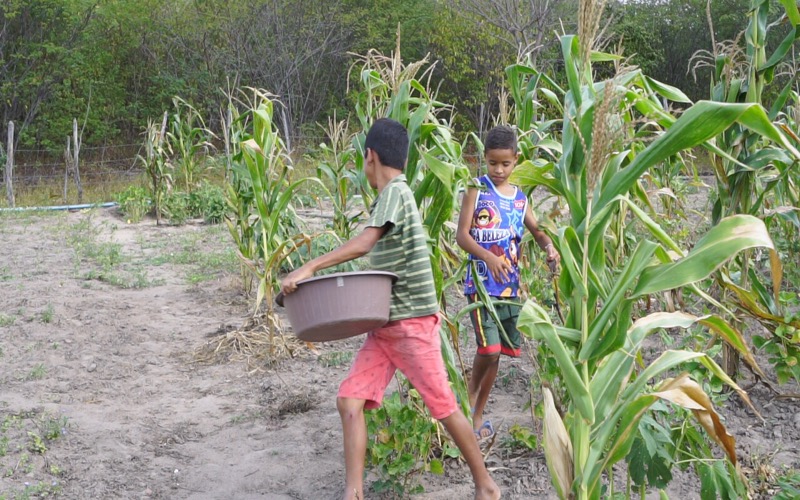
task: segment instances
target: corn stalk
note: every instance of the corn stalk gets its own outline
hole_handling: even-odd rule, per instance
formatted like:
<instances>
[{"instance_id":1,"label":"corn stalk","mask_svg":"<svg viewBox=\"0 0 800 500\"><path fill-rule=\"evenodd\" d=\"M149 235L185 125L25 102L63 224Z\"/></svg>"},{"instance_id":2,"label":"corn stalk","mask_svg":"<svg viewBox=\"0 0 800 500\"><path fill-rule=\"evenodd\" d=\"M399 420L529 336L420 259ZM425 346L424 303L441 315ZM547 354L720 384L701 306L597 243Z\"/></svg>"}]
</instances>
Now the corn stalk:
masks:
<instances>
[{"instance_id":1,"label":"corn stalk","mask_svg":"<svg viewBox=\"0 0 800 500\"><path fill-rule=\"evenodd\" d=\"M202 117L196 109L179 97L173 98L174 113L171 117L170 130L167 134L168 144L171 154L175 156L173 163L179 168L186 193L191 194L196 184L196 178L203 166L208 152L214 149L211 140L216 137L205 125Z\"/></svg>"},{"instance_id":2,"label":"corn stalk","mask_svg":"<svg viewBox=\"0 0 800 500\"><path fill-rule=\"evenodd\" d=\"M231 179L226 190L226 198L230 211L226 221L230 233L236 244L239 257L256 281L256 294L252 315L258 314L263 303L267 317L274 318L274 297L279 285L278 276L289 255L302 245L310 245L312 237L299 233L297 223L298 218L292 201L300 185L306 182L315 182L324 190L324 186L319 179L310 177L293 182L289 180L292 164L273 118L273 101L270 95L260 90L253 90L252 106L246 114L239 117L237 123L247 123L249 131L240 135L239 152L233 157ZM270 344L274 337L273 321L269 321Z\"/></svg>"},{"instance_id":3,"label":"corn stalk","mask_svg":"<svg viewBox=\"0 0 800 500\"><path fill-rule=\"evenodd\" d=\"M792 184L792 171L796 170L800 158L791 150L765 139L759 132L738 124L721 133L716 144L726 155L712 154L711 159L716 180L716 198L713 203L712 221L715 225L722 217L742 213L764 218L767 210L776 209L780 212L790 213L782 186ZM784 11L779 20L788 22L790 29L771 55L767 55L767 45L771 28L775 25L769 23L771 1L767 0L751 0L750 21L744 33L744 48L738 40L723 42L713 48L713 52L699 51L693 58L693 71L706 66L712 70L710 95L712 100L719 102L762 104L764 91L772 81L800 34L800 13L794 0L782 1ZM741 288L764 287L762 280L750 264L750 255L746 254L723 267L716 280L725 291L723 301L743 309L747 315L758 318L741 305L740 295L732 286ZM796 80L795 71L789 71L787 84L779 94L768 115L770 120L774 120L785 105ZM761 309L770 309L772 313L782 315L779 300L763 299L754 294L755 301ZM726 371L733 376L737 371L738 361L734 353L725 350Z\"/></svg>"},{"instance_id":4,"label":"corn stalk","mask_svg":"<svg viewBox=\"0 0 800 500\"><path fill-rule=\"evenodd\" d=\"M140 155L136 158L144 165L149 182L149 187L156 217L156 223L160 226L162 200L165 193L172 183L172 167L165 142L166 130L168 116L166 111L160 128L156 122L149 121L144 133L145 137L144 145L145 153L144 157Z\"/></svg>"},{"instance_id":5,"label":"corn stalk","mask_svg":"<svg viewBox=\"0 0 800 500\"><path fill-rule=\"evenodd\" d=\"M773 244L762 221L749 215L737 215L723 219L687 252L630 199L642 176L652 167L685 150L699 145L718 152L713 139L733 125L742 126L794 153L794 148L758 104L698 101L677 119L664 109L659 96L686 102L682 92L641 75L641 71L621 68L616 78L594 83L589 60L611 60L615 57L591 52L573 35L560 37L568 85L563 95L562 152L556 163L527 161L518 167L511 181L529 186L541 184L565 199L570 211L569 225L559 228L554 240L563 260L559 286L569 307L562 326L554 325L545 310L530 300L523 308L518 325L523 333L542 342L558 364L566 406L563 419L552 404L545 405L545 452L556 489L562 498L600 499L603 478L619 460L625 458L639 432L639 422L657 400L666 400L690 410L712 439L720 444L733 468L737 462L734 443L702 389L684 375L672 375L684 364L697 361L735 390L750 405L747 395L707 354L687 351L666 351L641 370L636 369L645 337L660 329L703 326L715 333L758 369L742 335L720 316L698 316L682 312L649 314L633 321L637 302L660 292L685 288L711 301L696 285L733 256L752 248L765 248L779 266ZM624 209L640 221L651 239L641 239L630 252L617 252L613 228ZM780 286L778 274L773 274L775 290Z\"/></svg>"}]
</instances>

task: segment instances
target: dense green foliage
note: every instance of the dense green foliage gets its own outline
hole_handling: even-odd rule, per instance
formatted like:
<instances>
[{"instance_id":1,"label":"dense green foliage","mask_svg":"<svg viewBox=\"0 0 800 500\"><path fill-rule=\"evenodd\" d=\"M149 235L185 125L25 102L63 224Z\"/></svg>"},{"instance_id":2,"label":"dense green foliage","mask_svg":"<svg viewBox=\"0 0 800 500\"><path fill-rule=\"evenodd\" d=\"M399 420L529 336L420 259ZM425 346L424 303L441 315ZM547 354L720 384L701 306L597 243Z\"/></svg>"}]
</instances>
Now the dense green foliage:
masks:
<instances>
[{"instance_id":1,"label":"dense green foliage","mask_svg":"<svg viewBox=\"0 0 800 500\"><path fill-rule=\"evenodd\" d=\"M439 85L438 97L456 107L459 127L484 130L499 108L503 69L528 53L539 68L561 74L556 33L576 25L575 1L555 0L534 17L528 13L537 2L508 2L518 14L501 13L490 0L436 0L364 1L260 0L249 2L198 0L177 3L161 0L7 0L0 7L0 128L4 140L7 121L15 121L19 146L60 149L74 117L83 124L85 145L134 142L149 120L156 120L171 107L173 96L180 96L207 118L210 130L220 130L219 111L226 99L221 90L241 86L267 89L282 103L275 120L292 138L314 130L314 124L337 110L341 113L351 105L353 55L375 49L386 54L395 48L398 27L405 59L417 61L429 53ZM693 101L707 95L710 70L690 71L689 60L698 50L713 50L704 1L696 0L639 1L610 3L606 41L614 46L621 40L627 54L651 76L682 89ZM736 38L747 26L747 2L712 0L710 7L716 43Z\"/></svg>"}]
</instances>

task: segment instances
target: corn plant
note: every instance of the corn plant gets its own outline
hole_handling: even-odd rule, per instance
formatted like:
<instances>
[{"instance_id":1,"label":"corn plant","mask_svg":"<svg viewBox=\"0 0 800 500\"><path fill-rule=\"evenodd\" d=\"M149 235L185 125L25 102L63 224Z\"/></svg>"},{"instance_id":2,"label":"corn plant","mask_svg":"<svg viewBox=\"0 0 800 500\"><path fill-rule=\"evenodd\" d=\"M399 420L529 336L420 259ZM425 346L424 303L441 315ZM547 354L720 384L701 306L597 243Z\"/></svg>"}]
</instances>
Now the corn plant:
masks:
<instances>
[{"instance_id":1,"label":"corn plant","mask_svg":"<svg viewBox=\"0 0 800 500\"><path fill-rule=\"evenodd\" d=\"M254 278L257 286L253 314L257 315L263 303L268 320L271 346L277 326L273 299L279 285L278 275L288 256L302 244L310 244L311 238L299 231L293 200L299 186L305 182L317 182L324 189L318 178L308 178L290 182L291 162L273 119L273 102L270 95L260 90L254 90L248 113L238 116L236 123L246 123L250 128L247 133L240 134L242 141L239 145L240 151L233 157L230 181L226 190L226 198L231 213L225 221L236 244L239 257Z\"/></svg>"},{"instance_id":2,"label":"corn plant","mask_svg":"<svg viewBox=\"0 0 800 500\"><path fill-rule=\"evenodd\" d=\"M344 240L349 240L353 235L357 225L369 206L363 202L371 197L370 188L363 169L353 168L355 164L355 149L351 147L352 137L348 132L349 124L348 120L337 121L335 117L328 119L327 127L322 127L327 137L327 142L320 144L320 157L312 157L311 161L317 161L317 176L321 179L325 179L334 188L331 192L333 208L333 231ZM356 194L361 195L363 210L356 210L353 201Z\"/></svg>"},{"instance_id":3,"label":"corn plant","mask_svg":"<svg viewBox=\"0 0 800 500\"><path fill-rule=\"evenodd\" d=\"M165 143L167 120L166 112L160 127L154 121L149 121L144 133L145 137L144 145L145 155L138 155L136 159L143 164L148 178L151 197L156 216L157 225L161 224L161 209L164 195L172 183L172 166L169 158L168 149Z\"/></svg>"},{"instance_id":4,"label":"corn plant","mask_svg":"<svg viewBox=\"0 0 800 500\"><path fill-rule=\"evenodd\" d=\"M763 218L766 209L775 204L782 205L778 197L786 191L781 186L792 184L791 172L797 168L798 157L781 145L765 139L761 133L737 123L719 135L717 145L724 155L712 154L711 158L716 181L716 196L712 210L712 224L731 214L745 213ZM775 73L800 35L800 13L794 0L782 1L784 9L782 16L788 22L790 29L771 55L767 56L767 45L771 29L776 23L769 24L770 0L752 0L748 27L744 33L744 48L737 40L718 43L713 52L699 51L693 58L693 70L709 66L712 71L710 98L717 102L762 104L764 91L773 80ZM756 288L763 288L762 279L750 266L750 253L746 254L725 266L718 277L718 284L728 291L723 300L743 309L740 288L748 288L751 281ZM768 115L770 120L774 120L786 103L794 84L795 75L793 71L788 82L778 96ZM756 295L751 297L760 308L779 314L779 304ZM726 371L731 374L736 373L738 361L731 351L726 351Z\"/></svg>"},{"instance_id":5,"label":"corn plant","mask_svg":"<svg viewBox=\"0 0 800 500\"><path fill-rule=\"evenodd\" d=\"M170 123L170 130L167 134L168 142L171 154L175 156L173 162L181 175L186 193L191 194L196 184L197 178L205 164L205 159L207 155L213 148L211 141L215 136L205 125L202 117L196 109L179 97L174 97L173 101L174 111Z\"/></svg>"},{"instance_id":6,"label":"corn plant","mask_svg":"<svg viewBox=\"0 0 800 500\"><path fill-rule=\"evenodd\" d=\"M688 362L697 361L735 390L749 404L748 396L706 353L667 350L645 366L641 355L644 338L658 330L703 325L738 351L754 370L760 371L741 334L720 316L657 312L639 316L639 303L650 295L681 288L719 305L695 285L733 256L756 246L767 250L771 257L775 292L780 284L780 263L763 221L745 214L724 218L687 252L631 199L642 176L656 164L697 145L724 154L711 140L733 125L743 126L795 153L794 149L759 104L733 104L702 101L690 107L677 119L664 109L660 97L683 102L689 101L680 91L644 76L640 71L617 64L618 76L595 84L590 60L613 60L617 58L592 51L592 40L582 41L578 36L566 35L560 38L568 85L563 96L562 153L556 163L541 165L530 162L518 166L512 181L530 186L540 184L565 199L570 211L567 225L558 229L554 241L563 259L559 284L566 306L563 325L557 326L544 309L530 300L524 305L518 325L523 333L541 342L555 359L561 374L550 383L563 396L565 416L559 415L551 389L545 388L544 448L553 483L560 497L601 498L604 476L613 484L612 466L628 455L635 439L641 434L641 419L659 399L689 409L712 439L723 447L729 466L728 473L735 474L736 446L702 388L685 374L674 373ZM622 241L613 234L624 208L641 223L651 239L642 239L621 252ZM599 12L593 2L581 2L581 15L589 20ZM584 28L583 35L592 37L592 30ZM646 139L646 145L632 146Z\"/></svg>"}]
</instances>

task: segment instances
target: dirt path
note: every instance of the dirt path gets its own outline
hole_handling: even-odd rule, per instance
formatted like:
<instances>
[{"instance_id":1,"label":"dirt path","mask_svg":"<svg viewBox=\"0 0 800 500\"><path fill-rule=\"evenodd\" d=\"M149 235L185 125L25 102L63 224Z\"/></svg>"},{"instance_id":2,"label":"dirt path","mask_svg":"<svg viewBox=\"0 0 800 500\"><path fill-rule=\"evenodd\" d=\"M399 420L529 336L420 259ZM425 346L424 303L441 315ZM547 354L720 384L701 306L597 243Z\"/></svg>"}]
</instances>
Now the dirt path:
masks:
<instances>
[{"instance_id":1,"label":"dirt path","mask_svg":"<svg viewBox=\"0 0 800 500\"><path fill-rule=\"evenodd\" d=\"M194 352L215 335L241 323L248 309L240 294L236 264L224 229L198 225L156 227L149 221L127 226L112 209L92 212L0 216L0 488L0 498L37 498L49 494L62 498L211 499L334 499L342 488L341 433L333 395L349 364L346 354L358 349L358 339L320 346L322 357L303 356L248 375L246 363L234 360L215 365L195 364ZM503 364L488 412L501 436L486 460L508 498L552 498L543 455L502 446L500 441L514 423L532 427L527 393L532 367L525 359ZM775 400L767 409L768 429L734 403L729 413L733 430L749 450L764 453L779 448L783 450L773 458L790 467L798 467L797 441L800 425L793 403ZM414 498L439 499L471 498L466 466L449 461L444 476L424 475L425 493ZM699 498L695 477L669 490L685 499Z\"/></svg>"}]
</instances>

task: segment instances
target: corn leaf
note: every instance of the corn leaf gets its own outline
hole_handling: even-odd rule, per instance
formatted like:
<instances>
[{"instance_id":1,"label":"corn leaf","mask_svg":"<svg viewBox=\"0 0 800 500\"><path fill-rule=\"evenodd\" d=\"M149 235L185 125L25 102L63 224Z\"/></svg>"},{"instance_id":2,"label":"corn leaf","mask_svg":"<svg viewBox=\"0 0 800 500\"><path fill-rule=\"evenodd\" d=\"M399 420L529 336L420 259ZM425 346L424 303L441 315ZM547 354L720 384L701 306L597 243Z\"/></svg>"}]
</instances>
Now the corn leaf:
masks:
<instances>
[{"instance_id":1,"label":"corn leaf","mask_svg":"<svg viewBox=\"0 0 800 500\"><path fill-rule=\"evenodd\" d=\"M619 313L618 308L633 283L649 263L657 244L644 240L637 247L621 273L615 277L614 285L608 296L604 297L602 309L590 326L588 337L581 349L578 357L579 361L585 361L600 354L598 347L602 339L609 337L618 337L618 341L610 340L609 344L617 344L622 345L626 333L625 329L616 331L608 327L615 313ZM624 324L626 329L629 316Z\"/></svg>"},{"instance_id":2,"label":"corn leaf","mask_svg":"<svg viewBox=\"0 0 800 500\"><path fill-rule=\"evenodd\" d=\"M530 337L543 341L552 352L562 372L562 376L573 403L582 417L591 424L595 418L591 395L586 385L584 385L567 349L558 335L547 313L537 304L528 299L521 310L517 325L518 329Z\"/></svg>"},{"instance_id":3,"label":"corn leaf","mask_svg":"<svg viewBox=\"0 0 800 500\"><path fill-rule=\"evenodd\" d=\"M597 209L601 208L617 196L626 193L648 168L680 151L705 143L718 135L733 124L738 123L776 142L788 151L796 158L800 158L800 153L791 144L780 130L770 121L761 105L751 103L734 104L705 101L699 101L685 112L671 125L667 131L646 148L624 169L618 172L603 189L597 201Z\"/></svg>"},{"instance_id":4,"label":"corn leaf","mask_svg":"<svg viewBox=\"0 0 800 500\"><path fill-rule=\"evenodd\" d=\"M763 222L759 219L750 215L740 214L724 219L701 238L687 256L674 263L650 267L644 271L633 293L634 297L676 288L696 282L707 277L725 262L743 250L755 247L765 247L775 253L774 246Z\"/></svg>"}]
</instances>

